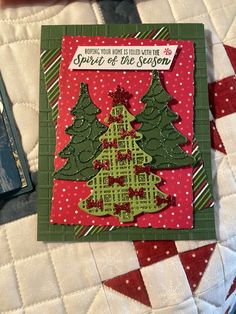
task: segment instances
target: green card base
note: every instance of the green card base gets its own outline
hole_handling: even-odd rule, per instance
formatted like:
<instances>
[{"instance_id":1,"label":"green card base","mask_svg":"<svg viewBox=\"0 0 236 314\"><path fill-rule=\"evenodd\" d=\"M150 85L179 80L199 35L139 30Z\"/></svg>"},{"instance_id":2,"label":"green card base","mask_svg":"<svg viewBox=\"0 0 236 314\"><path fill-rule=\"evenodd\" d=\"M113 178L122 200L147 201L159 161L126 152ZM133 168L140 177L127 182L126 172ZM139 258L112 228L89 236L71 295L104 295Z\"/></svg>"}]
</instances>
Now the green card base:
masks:
<instances>
[{"instance_id":1,"label":"green card base","mask_svg":"<svg viewBox=\"0 0 236 314\"><path fill-rule=\"evenodd\" d=\"M51 225L49 221L50 216L53 180L52 176L53 170L55 143L55 126L52 120L51 108L49 108L45 86L42 67L40 70L40 107L39 130L39 168L38 199L38 241L77 241L81 242L88 241L155 240L202 240L215 239L214 207L194 212L194 228L190 230L163 229L128 227L84 237L78 239L75 235L75 226L59 225ZM147 31L154 28L167 27L170 33L170 38L174 40L193 40L195 45L195 135L198 141L210 183L211 185L211 165L210 146L208 93L206 65L205 44L204 28L203 24L119 24L115 25L80 25L58 26L42 26L41 41L41 51L52 49L57 49L61 47L62 36L66 35L81 35L94 36L98 35L113 36L120 36L126 33L133 33L139 31Z\"/></svg>"}]
</instances>

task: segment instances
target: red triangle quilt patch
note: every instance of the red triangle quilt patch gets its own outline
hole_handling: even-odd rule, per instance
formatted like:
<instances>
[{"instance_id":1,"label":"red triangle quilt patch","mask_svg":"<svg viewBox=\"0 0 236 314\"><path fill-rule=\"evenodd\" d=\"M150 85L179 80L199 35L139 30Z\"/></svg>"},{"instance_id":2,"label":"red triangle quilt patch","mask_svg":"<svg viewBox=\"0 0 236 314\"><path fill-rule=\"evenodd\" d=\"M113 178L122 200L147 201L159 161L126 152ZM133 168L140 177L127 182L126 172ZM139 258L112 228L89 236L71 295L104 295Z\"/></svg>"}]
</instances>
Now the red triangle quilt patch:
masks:
<instances>
[{"instance_id":1,"label":"red triangle quilt patch","mask_svg":"<svg viewBox=\"0 0 236 314\"><path fill-rule=\"evenodd\" d=\"M226 299L228 299L231 294L235 291L236 291L236 277L235 277L233 282L231 286L227 295Z\"/></svg>"},{"instance_id":2,"label":"red triangle quilt patch","mask_svg":"<svg viewBox=\"0 0 236 314\"><path fill-rule=\"evenodd\" d=\"M221 152L225 154L226 154L226 151L223 143L217 129L214 121L210 121L210 126L211 140L211 144L212 148Z\"/></svg>"},{"instance_id":3,"label":"red triangle quilt patch","mask_svg":"<svg viewBox=\"0 0 236 314\"><path fill-rule=\"evenodd\" d=\"M216 243L213 243L193 250L181 253L179 253L179 256L185 271L186 275L188 279L191 290L193 291L196 289L202 278L209 261L210 258L214 250Z\"/></svg>"},{"instance_id":4,"label":"red triangle quilt patch","mask_svg":"<svg viewBox=\"0 0 236 314\"><path fill-rule=\"evenodd\" d=\"M236 49L235 47L227 46L229 45L224 45L224 47L227 53L231 63L235 72L236 72Z\"/></svg>"},{"instance_id":5,"label":"red triangle quilt patch","mask_svg":"<svg viewBox=\"0 0 236 314\"><path fill-rule=\"evenodd\" d=\"M135 300L148 306L151 306L150 302L144 282L141 274L140 270L135 270L120 276L104 281L103 283L108 287Z\"/></svg>"},{"instance_id":6,"label":"red triangle quilt patch","mask_svg":"<svg viewBox=\"0 0 236 314\"><path fill-rule=\"evenodd\" d=\"M160 261L170 257L178 254L178 252L174 241L134 241L134 244L139 262L141 267L144 267Z\"/></svg>"}]
</instances>

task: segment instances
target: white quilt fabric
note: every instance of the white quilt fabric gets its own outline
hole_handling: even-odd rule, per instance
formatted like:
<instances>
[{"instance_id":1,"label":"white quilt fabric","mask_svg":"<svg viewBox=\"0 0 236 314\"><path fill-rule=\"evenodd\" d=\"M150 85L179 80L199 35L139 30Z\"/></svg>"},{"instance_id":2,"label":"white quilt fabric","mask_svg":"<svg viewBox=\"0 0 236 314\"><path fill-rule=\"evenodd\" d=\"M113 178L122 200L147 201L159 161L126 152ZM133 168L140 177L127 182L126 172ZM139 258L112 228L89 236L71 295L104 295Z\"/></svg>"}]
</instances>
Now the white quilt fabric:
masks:
<instances>
[{"instance_id":1,"label":"white quilt fabric","mask_svg":"<svg viewBox=\"0 0 236 314\"><path fill-rule=\"evenodd\" d=\"M150 265L141 269L142 275L153 308L148 307L111 289L102 285L102 281L140 268L133 244L129 242L107 243L65 243L48 244L36 242L36 215L31 216L0 226L0 313L11 314L50 314L54 313L85 314L104 314L109 313L126 314L219 313L224 313L236 297L235 292L225 301L226 295L236 274L236 135L236 113L215 120L228 155L212 151L214 189L216 202L216 217L218 242L200 284L193 295L190 289L178 255L166 259L162 262ZM0 69L13 105L14 114L21 134L31 171L37 171L38 134L39 56L40 26L44 24L95 24L104 22L100 7L93 1L56 2L51 0L50 6L46 5L1 9L0 14ZM213 82L235 74L222 43L236 47L236 1L228 0L136 0L137 8L143 23L199 22L204 23L207 31L208 80ZM209 242L184 241L175 243L179 253L204 245Z\"/></svg>"}]
</instances>

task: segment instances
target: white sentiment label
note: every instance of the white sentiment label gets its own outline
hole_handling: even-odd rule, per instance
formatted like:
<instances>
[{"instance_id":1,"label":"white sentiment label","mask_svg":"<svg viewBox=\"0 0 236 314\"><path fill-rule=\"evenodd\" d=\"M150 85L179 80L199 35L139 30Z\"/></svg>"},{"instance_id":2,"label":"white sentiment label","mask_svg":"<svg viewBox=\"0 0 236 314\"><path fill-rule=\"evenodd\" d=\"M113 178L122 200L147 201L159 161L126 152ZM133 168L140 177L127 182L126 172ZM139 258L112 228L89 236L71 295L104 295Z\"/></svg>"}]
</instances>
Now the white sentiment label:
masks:
<instances>
[{"instance_id":1,"label":"white sentiment label","mask_svg":"<svg viewBox=\"0 0 236 314\"><path fill-rule=\"evenodd\" d=\"M79 46L76 51L69 66L69 69L74 70L78 69L89 70L99 70L97 69L106 70L151 70L155 69L160 70L169 70L173 61L178 45L166 45L164 46Z\"/></svg>"}]
</instances>

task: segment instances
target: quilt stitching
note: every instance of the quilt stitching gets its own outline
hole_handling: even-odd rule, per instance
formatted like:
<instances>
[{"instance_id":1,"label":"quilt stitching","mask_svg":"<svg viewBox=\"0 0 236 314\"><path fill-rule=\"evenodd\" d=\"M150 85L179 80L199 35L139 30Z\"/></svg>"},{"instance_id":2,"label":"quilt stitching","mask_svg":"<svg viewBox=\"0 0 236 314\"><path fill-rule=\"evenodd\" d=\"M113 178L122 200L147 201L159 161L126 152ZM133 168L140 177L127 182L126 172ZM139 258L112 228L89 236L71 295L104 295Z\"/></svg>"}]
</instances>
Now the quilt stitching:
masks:
<instances>
[{"instance_id":1,"label":"quilt stitching","mask_svg":"<svg viewBox=\"0 0 236 314\"><path fill-rule=\"evenodd\" d=\"M236 174L234 170L233 169L232 162L231 164L231 159L229 157L234 153L229 153L228 151L227 144L226 146L224 141L224 143L225 149L227 154L229 167L232 173L232 175L234 179L234 180L236 184ZM228 128L224 128L224 132L227 134L227 138L230 138L230 135L227 129ZM218 131L220 136L221 136L220 134L220 130Z\"/></svg>"},{"instance_id":2,"label":"quilt stitching","mask_svg":"<svg viewBox=\"0 0 236 314\"><path fill-rule=\"evenodd\" d=\"M33 110L36 114L38 119L38 117L39 111L37 106L32 103L20 102L15 102L14 101L13 106L19 105L22 106L22 105ZM35 142L32 147L29 151L25 151L27 155L28 154L29 154L33 152L37 146L38 144L38 139L36 139ZM32 160L29 161L32 162ZM35 159L36 161L36 158ZM37 159L38 161L38 158Z\"/></svg>"},{"instance_id":3,"label":"quilt stitching","mask_svg":"<svg viewBox=\"0 0 236 314\"><path fill-rule=\"evenodd\" d=\"M58 299L58 297L54 298L51 298L47 300L45 300L31 304L30 305L25 307L26 308L34 306L34 305L47 302L51 300ZM77 293L80 291L85 290L87 290L92 287L87 287L89 288L81 289L80 289L76 291L64 294L61 295L61 298L65 296ZM49 251L53 251L58 249L66 245L62 245L62 246L55 248L48 248ZM203 291L204 292L205 292L213 288L213 287L210 288ZM235 238L236 238L236 236L234 236L227 240L229 240ZM5 312L7 313L11 313L13 310L9 311ZM224 241L218 241L221 242L226 242ZM91 286L93 287L97 286L96 284L95 286ZM38 254L33 254L36 255L40 255ZM223 282L226 280L221 281ZM95 261L94 261L95 263L97 262ZM215 285L216 286L219 284ZM45 253L47 253L46 251ZM28 258L30 258L29 256ZM20 260L22 260L21 258Z\"/></svg>"},{"instance_id":4,"label":"quilt stitching","mask_svg":"<svg viewBox=\"0 0 236 314\"><path fill-rule=\"evenodd\" d=\"M228 4L227 6L223 6L219 8L217 8L213 11L213 10L209 12L209 16L211 12L214 12L227 8L231 7L235 7L235 3L231 3L233 4ZM232 26L235 21L235 17L231 22L232 23L228 26L228 30L224 36L224 38L222 38L222 41L224 41L228 34ZM206 0L202 0L204 3L207 9L206 3L203 1L207 1ZM211 19L212 23L213 23L213 22Z\"/></svg>"},{"instance_id":5,"label":"quilt stitching","mask_svg":"<svg viewBox=\"0 0 236 314\"><path fill-rule=\"evenodd\" d=\"M47 253L49 252L45 251L43 252L29 256L25 258L18 259L14 259L12 256L12 258L15 263L21 262L26 260L31 259L36 256L38 257L39 256L47 255ZM1 265L0 269L12 265L13 262L9 262L7 263L6 263L2 265Z\"/></svg>"},{"instance_id":6,"label":"quilt stitching","mask_svg":"<svg viewBox=\"0 0 236 314\"><path fill-rule=\"evenodd\" d=\"M216 9L208 10L206 3L203 0L202 2L206 8L206 12L202 13L198 15L192 15L187 18L196 17L194 18L203 16L206 14L208 15L215 29L214 22L212 21L211 14L212 13L235 5L233 4L229 4ZM14 24L14 22L17 22L23 20L24 23L24 19L31 17L35 15L35 16L46 10L47 9L43 9L43 10L31 15L17 19L13 20L7 19L1 19L0 22L3 23L7 23ZM63 9L55 15L52 16L45 19L42 19L38 21L34 21L30 22L26 21L26 24L30 24L40 22L53 18L59 14L67 7L65 3L65 7L61 8ZM168 3L171 9L172 15L174 17L175 21L179 21L182 19L177 19L173 12L172 6L171 5L168 0ZM229 27L229 29L230 29L233 23L234 23L234 19ZM228 29L228 31L223 40L222 41L226 38L229 31ZM98 9L99 12L102 9ZM216 28L215 31L217 34ZM69 3L68 1L67 4ZM94 7L93 10L94 12ZM101 14L102 16L102 11Z\"/></svg>"},{"instance_id":7,"label":"quilt stitching","mask_svg":"<svg viewBox=\"0 0 236 314\"><path fill-rule=\"evenodd\" d=\"M216 29L215 24L212 19L211 13L213 13L219 10L222 10L222 8L227 8L232 6L236 6L234 4L230 4L222 7L210 10L208 10L205 0L200 1L202 2L206 9L207 10L203 13L195 15L190 15L185 19L195 18L199 18L204 16L208 16L216 34L218 35L218 33ZM184 19L180 19L176 18L171 5L169 1L169 0L168 1L168 3L170 7L172 14L172 15L175 20L175 22L180 22L186 20ZM234 19L228 29L228 33L231 27L234 22L235 19ZM224 38L220 41L223 42L226 37L227 33Z\"/></svg>"},{"instance_id":8,"label":"quilt stitching","mask_svg":"<svg viewBox=\"0 0 236 314\"><path fill-rule=\"evenodd\" d=\"M226 39L222 42L225 43L231 41L236 38L236 36L233 36L228 39Z\"/></svg>"},{"instance_id":9,"label":"quilt stitching","mask_svg":"<svg viewBox=\"0 0 236 314\"><path fill-rule=\"evenodd\" d=\"M12 263L11 263L13 267L15 278L16 278L17 290L20 297L20 301L23 308L23 302L22 293L19 281L18 275L15 267L15 263L11 248L9 239L7 233L7 231L5 226L4 224L3 229L5 233L6 239L10 253L12 259Z\"/></svg>"},{"instance_id":10,"label":"quilt stitching","mask_svg":"<svg viewBox=\"0 0 236 314\"><path fill-rule=\"evenodd\" d=\"M100 290L99 288L93 299L86 313L87 314L88 314L90 310L95 302L98 295L100 291Z\"/></svg>"},{"instance_id":11,"label":"quilt stitching","mask_svg":"<svg viewBox=\"0 0 236 314\"><path fill-rule=\"evenodd\" d=\"M100 287L101 285L101 283L98 284L94 285L93 285L85 288L79 289L66 293L62 294L61 297L64 297L62 298L69 296L75 295L82 292L88 291L96 287ZM33 305L40 303L42 302L38 302ZM51 300L49 299L47 300L46 301L46 302ZM45 302L44 300L43 302ZM30 306L32 306L31 304Z\"/></svg>"},{"instance_id":12,"label":"quilt stitching","mask_svg":"<svg viewBox=\"0 0 236 314\"><path fill-rule=\"evenodd\" d=\"M38 166L38 157L34 157L36 158L29 160L29 163L34 164L32 165ZM36 148L36 147L35 146L35 148Z\"/></svg>"},{"instance_id":13,"label":"quilt stitching","mask_svg":"<svg viewBox=\"0 0 236 314\"><path fill-rule=\"evenodd\" d=\"M214 31L217 35L218 37L218 34L215 27L215 24L213 23L211 15L208 13L206 5L204 0L200 1L202 2L206 9L206 12L203 13L195 16L191 16L196 18L206 16L208 16L211 24L214 30ZM188 16L188 19L192 17L190 16L189 18Z\"/></svg>"},{"instance_id":14,"label":"quilt stitching","mask_svg":"<svg viewBox=\"0 0 236 314\"><path fill-rule=\"evenodd\" d=\"M132 300L132 302L139 304L141 303L139 302L138 301L123 294L107 286L106 287L107 290L113 291L111 292L118 295L120 295L124 298L128 300ZM150 313L152 312L148 312L146 313ZM147 305L144 306L148 307ZM105 294L106 292L106 291L105 289ZM108 301L109 303L109 300Z\"/></svg>"},{"instance_id":15,"label":"quilt stitching","mask_svg":"<svg viewBox=\"0 0 236 314\"><path fill-rule=\"evenodd\" d=\"M32 38L28 39L20 39L7 42L0 44L0 48L6 45L14 44L18 43L16 44L36 44L41 40L38 38Z\"/></svg>"},{"instance_id":16,"label":"quilt stitching","mask_svg":"<svg viewBox=\"0 0 236 314\"><path fill-rule=\"evenodd\" d=\"M193 296L191 296L185 299L185 300L180 303L170 305L166 307L161 307L155 308L155 310L170 309L177 306L181 305L189 301L190 300L192 300L194 303L196 307L197 308L195 300Z\"/></svg>"},{"instance_id":17,"label":"quilt stitching","mask_svg":"<svg viewBox=\"0 0 236 314\"><path fill-rule=\"evenodd\" d=\"M99 24L105 24L105 20L100 6L98 2L95 0L91 0L91 5L93 9L95 17L96 17L98 25Z\"/></svg>"},{"instance_id":18,"label":"quilt stitching","mask_svg":"<svg viewBox=\"0 0 236 314\"><path fill-rule=\"evenodd\" d=\"M189 297L182 302L177 304L164 307L155 308L155 310L169 310L167 309L173 310L173 307L180 306L190 301L191 300L192 300L196 308L194 309L197 309L197 307L195 299L193 297ZM182 313L185 314L184 312L179 312L182 314ZM172 314L172 312L168 312L170 313ZM193 313L195 312L190 312Z\"/></svg>"},{"instance_id":19,"label":"quilt stitching","mask_svg":"<svg viewBox=\"0 0 236 314\"><path fill-rule=\"evenodd\" d=\"M217 246L221 261L223 272L224 280L223 278L224 284L223 282L225 290L225 295L227 295L226 287L225 284L227 280L226 277L225 270L225 266L224 266L222 254L220 248L219 250L219 246L220 245L216 244Z\"/></svg>"},{"instance_id":20,"label":"quilt stitching","mask_svg":"<svg viewBox=\"0 0 236 314\"><path fill-rule=\"evenodd\" d=\"M186 274L182 263L180 258L178 254L178 262L176 259L175 263L178 264L180 263L182 267L183 273L184 278L186 283L187 283L189 289L189 293L190 292L188 297L184 299L181 303L184 302L189 299L193 298L193 292L191 290L189 282ZM142 270L146 269L145 270L152 268L155 264L159 264L161 262L157 262L152 264L141 268ZM168 294L174 296L176 292L168 291ZM175 304L171 304L171 307L176 306L180 303L173 303ZM176 255L171 257L168 259L172 259L176 258ZM147 287L144 279L144 283L147 289L147 293L148 291L148 287ZM165 307L159 307L162 308L167 308ZM154 308L157 309L157 308L158 307ZM150 301L152 304L151 300ZM152 306L153 308L153 303Z\"/></svg>"},{"instance_id":21,"label":"quilt stitching","mask_svg":"<svg viewBox=\"0 0 236 314\"><path fill-rule=\"evenodd\" d=\"M232 21L232 22L228 30L225 35L223 40L221 41L225 41L225 40L227 37L231 29L231 28L235 22L236 20L236 19L235 17Z\"/></svg>"},{"instance_id":22,"label":"quilt stitching","mask_svg":"<svg viewBox=\"0 0 236 314\"><path fill-rule=\"evenodd\" d=\"M223 246L227 247L227 248L229 247L225 244L229 241L234 240L236 241L236 235L232 236L229 238L225 240L218 241L218 243L219 243ZM236 249L235 247L235 251L236 253Z\"/></svg>"},{"instance_id":23,"label":"quilt stitching","mask_svg":"<svg viewBox=\"0 0 236 314\"><path fill-rule=\"evenodd\" d=\"M39 143L37 139L35 144L34 142L34 144L33 147L29 150L31 151L26 151L25 150L26 154L28 154L32 153L35 149L35 147L36 149Z\"/></svg>"},{"instance_id":24,"label":"quilt stitching","mask_svg":"<svg viewBox=\"0 0 236 314\"><path fill-rule=\"evenodd\" d=\"M207 292L208 292L222 286L222 282L223 283L225 287L225 283L227 280L227 278L222 280L221 281L207 289L203 290L199 293L198 294L197 289L193 294L193 295L207 302L208 302L208 301L203 298L201 298L201 295L206 293ZM228 276L232 275L232 278L235 273L235 271L232 271ZM227 290L225 293L225 298L227 294ZM211 304L215 306L217 305L214 304L209 302Z\"/></svg>"},{"instance_id":25,"label":"quilt stitching","mask_svg":"<svg viewBox=\"0 0 236 314\"><path fill-rule=\"evenodd\" d=\"M230 161L228 157L231 154L227 154L227 155L223 157L220 163L217 168L216 176L216 180L218 174L222 169L224 162L225 158L227 162L227 165L230 171L231 171L231 175L234 181L234 182L236 186L236 177L235 179L234 174L232 168L230 164ZM236 192L232 193L228 193L227 195L222 195L218 197L216 196L218 195L214 195L214 199L219 202L220 200L228 198L236 194Z\"/></svg>"},{"instance_id":26,"label":"quilt stitching","mask_svg":"<svg viewBox=\"0 0 236 314\"><path fill-rule=\"evenodd\" d=\"M22 105L31 109L35 111L37 115L39 112L39 110L37 105L32 103L22 102L16 101L18 102L14 102L13 105Z\"/></svg>"},{"instance_id":27,"label":"quilt stitching","mask_svg":"<svg viewBox=\"0 0 236 314\"><path fill-rule=\"evenodd\" d=\"M210 302L202 297L200 296L203 295L207 292L212 291L210 290L214 290L220 287L222 287L222 284L224 284L224 288L225 286L225 284L227 279L227 277L225 281L225 279L221 281L216 284L205 290L203 290L199 293L195 292L193 294L195 297L200 299L214 306L218 306L217 305ZM235 271L231 271L233 272L228 275L229 277L231 274L232 278L235 274ZM225 291L225 299L227 295L228 290L227 292L225 288Z\"/></svg>"},{"instance_id":28,"label":"quilt stitching","mask_svg":"<svg viewBox=\"0 0 236 314\"><path fill-rule=\"evenodd\" d=\"M38 168L38 158L33 158L35 159L29 160L29 164L33 172L35 171L36 172Z\"/></svg>"},{"instance_id":29,"label":"quilt stitching","mask_svg":"<svg viewBox=\"0 0 236 314\"><path fill-rule=\"evenodd\" d=\"M202 297L196 296L196 300L198 300L202 301L207 304L209 305L215 309L220 309L223 307L213 304L206 300L201 298ZM211 309L212 311L212 308Z\"/></svg>"},{"instance_id":30,"label":"quilt stitching","mask_svg":"<svg viewBox=\"0 0 236 314\"><path fill-rule=\"evenodd\" d=\"M172 17L173 17L176 22L177 20L173 12L173 10L169 0L167 0L167 2L171 10Z\"/></svg>"},{"instance_id":31,"label":"quilt stitching","mask_svg":"<svg viewBox=\"0 0 236 314\"><path fill-rule=\"evenodd\" d=\"M235 5L233 4L229 4L222 6L222 7L209 10L205 1L206 0L202 0L203 5L205 6L206 10L204 13L198 14L191 14L187 17L183 19L178 19L176 15L174 14L171 3L170 4L169 0L167 2L171 10L172 17L174 18L175 22L182 22L186 20L188 20L192 18L200 18L206 16L208 16L215 33L218 35L218 33L215 26L215 22L212 19L212 15L213 13L223 9L226 8L228 8ZM235 18L229 26L228 25L228 30L223 39L221 39L221 42L224 42L232 26L235 21ZM227 40L228 42L228 39Z\"/></svg>"},{"instance_id":32,"label":"quilt stitching","mask_svg":"<svg viewBox=\"0 0 236 314\"><path fill-rule=\"evenodd\" d=\"M206 10L208 13L209 14L210 14L217 11L221 10L225 8L232 7L230 6L235 6L235 4L233 3L225 5L223 5L214 9L208 9L207 4L205 1L207 0L202 0L204 3Z\"/></svg>"},{"instance_id":33,"label":"quilt stitching","mask_svg":"<svg viewBox=\"0 0 236 314\"><path fill-rule=\"evenodd\" d=\"M236 270L230 271L232 272L227 273L225 269L225 265L223 261L223 257L220 249L219 248L219 252L221 259L222 265L224 277L225 294L225 298L227 297L228 289L226 288L226 284L229 279L230 278L234 278L236 275ZM236 253L236 251L233 250L227 247L224 247L227 249L234 253ZM221 246L223 247L225 246ZM235 255L236 257L236 254ZM232 281L233 283L233 280Z\"/></svg>"},{"instance_id":34,"label":"quilt stitching","mask_svg":"<svg viewBox=\"0 0 236 314\"><path fill-rule=\"evenodd\" d=\"M214 139L214 132L216 132L216 133L219 137L220 142L219 147L223 151L225 152L225 148L223 142L223 141L219 133L217 127L216 129L215 120L213 117L212 120L210 122L210 132L212 127L212 134L213 132L211 139L213 140L210 141L212 142L211 146L213 149L213 146L217 151L217 147L214 147ZM212 115L212 113L210 110L210 114ZM219 165L218 168L219 170ZM212 136L213 138L213 139L212 139Z\"/></svg>"},{"instance_id":35,"label":"quilt stitching","mask_svg":"<svg viewBox=\"0 0 236 314\"><path fill-rule=\"evenodd\" d=\"M102 279L101 274L99 270L99 267L98 267L94 252L90 242L89 243L90 251L91 251L93 258L94 263L101 282L102 283ZM104 286L102 285L102 287L104 294L106 298L107 303L109 307L109 310L112 314L109 303L107 296L105 292Z\"/></svg>"},{"instance_id":36,"label":"quilt stitching","mask_svg":"<svg viewBox=\"0 0 236 314\"><path fill-rule=\"evenodd\" d=\"M166 309L164 310L171 309L177 305L181 305L189 301L190 300L192 300L196 306L196 304L195 300L193 297L189 297L182 302L181 303L172 305L165 307L154 308L149 311L142 313L143 314L151 314L152 312L152 310L159 310ZM24 307L25 311L27 309L29 309L41 304L54 302L56 300L61 300L61 298L60 297L56 297L54 298L53 298L35 303ZM19 307L11 310L2 312L4 314L10 314L15 312L19 310L20 309ZM124 295L108 287L105 287L110 290L114 293L123 297ZM81 291L79 289L78 291L64 295L61 297L70 296L74 294L76 294ZM125 297L129 300L130 299L136 303L139 304L141 303L129 297ZM196 295L196 298L203 300L203 301L207 302L207 301ZM216 306L216 305L209 303L210 304L214 306ZM87 314L90 312L88 310ZM98 293L100 290L99 288ZM111 310L110 313L112 313ZM95 285L94 287L96 287Z\"/></svg>"},{"instance_id":37,"label":"quilt stitching","mask_svg":"<svg viewBox=\"0 0 236 314\"><path fill-rule=\"evenodd\" d=\"M47 21L57 16L63 12L67 7L67 5L70 3L68 2L66 3L65 4L65 5L60 11L53 15L44 19L41 19L37 21L23 21L21 22L19 19L16 23L14 20L0 20L0 23L15 24L23 24L25 22L25 24L33 24ZM31 16L27 16L28 19ZM23 17L22 19L24 19Z\"/></svg>"},{"instance_id":38,"label":"quilt stitching","mask_svg":"<svg viewBox=\"0 0 236 314\"><path fill-rule=\"evenodd\" d=\"M49 252L46 251L42 251L44 252L40 252L38 253L32 254L23 258L17 258L19 259L15 258L15 260L12 254L12 259L15 263L18 262L26 261L28 259L32 259L33 257L37 257L41 255L45 255ZM51 250L49 247L50 252L52 252L60 249L65 246L64 245L64 244L61 245L55 248L51 248ZM7 263L6 263L0 266L0 270L3 267L7 266L13 263L11 262ZM2 226L5 228L6 233L7 235L7 230L5 225ZM12 252L11 250L10 252ZM9 248L10 250L10 247Z\"/></svg>"},{"instance_id":39,"label":"quilt stitching","mask_svg":"<svg viewBox=\"0 0 236 314\"><path fill-rule=\"evenodd\" d=\"M57 299L61 300L65 298L63 297L66 297L74 295L80 293L84 291L88 291L92 288L98 287L101 285L93 285L95 286L91 286L83 289L79 289L75 291L70 292L65 294L61 294L60 296L55 297L43 300L43 301L36 302L32 304L28 305L24 307L25 309L37 306L37 305L45 303L48 303L52 301ZM63 302L64 304L64 301Z\"/></svg>"},{"instance_id":40,"label":"quilt stitching","mask_svg":"<svg viewBox=\"0 0 236 314\"><path fill-rule=\"evenodd\" d=\"M49 299L47 299L27 305L22 307L18 307L14 309L9 310L1 312L1 313L6 314L14 313L14 312L18 311L18 310L23 308L24 310L35 307L36 306L43 304L54 302L56 300L60 300L65 297L74 295L79 293L83 291L90 290L92 288L99 287L102 285L98 284L100 285L95 285L84 289L80 289L69 293L63 294L59 296L53 297Z\"/></svg>"},{"instance_id":41,"label":"quilt stitching","mask_svg":"<svg viewBox=\"0 0 236 314\"><path fill-rule=\"evenodd\" d=\"M60 293L60 296L62 296L62 291L60 281L56 271L55 265L52 258L50 250L48 248L48 244L46 244L48 256L49 256L50 260L53 270L56 280L57 285ZM61 297L63 306L64 306L65 312L67 313L66 305L65 304L64 299L65 298Z\"/></svg>"},{"instance_id":42,"label":"quilt stitching","mask_svg":"<svg viewBox=\"0 0 236 314\"><path fill-rule=\"evenodd\" d=\"M25 19L36 16L37 15L42 13L48 9L47 7L45 8L40 10L35 13L28 15L26 15L20 18L12 19L0 19L0 23L5 23L5 22L7 23L9 21L16 21ZM54 1L56 0L52 1L51 5L53 5L57 3L58 3L58 1Z\"/></svg>"},{"instance_id":43,"label":"quilt stitching","mask_svg":"<svg viewBox=\"0 0 236 314\"><path fill-rule=\"evenodd\" d=\"M224 199L230 198L231 196L235 196L236 194L236 193L230 193L230 194L223 196L220 197L220 199L218 199L218 201Z\"/></svg>"},{"instance_id":44,"label":"quilt stitching","mask_svg":"<svg viewBox=\"0 0 236 314\"><path fill-rule=\"evenodd\" d=\"M214 28L215 33L218 35L218 33L216 29L215 23L213 22L212 17L210 13L217 12L215 11L222 10L224 8L233 6L235 4L229 4L229 5L214 9L215 10L208 11L208 9L205 1L207 0L202 0L202 2L204 5L206 9L206 12L208 12L208 15L210 19L211 23ZM229 29L231 28L233 22L232 20L231 26L230 24ZM221 41L224 41L225 37L221 39L223 40Z\"/></svg>"}]
</instances>

